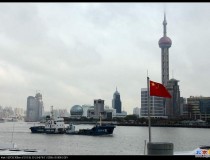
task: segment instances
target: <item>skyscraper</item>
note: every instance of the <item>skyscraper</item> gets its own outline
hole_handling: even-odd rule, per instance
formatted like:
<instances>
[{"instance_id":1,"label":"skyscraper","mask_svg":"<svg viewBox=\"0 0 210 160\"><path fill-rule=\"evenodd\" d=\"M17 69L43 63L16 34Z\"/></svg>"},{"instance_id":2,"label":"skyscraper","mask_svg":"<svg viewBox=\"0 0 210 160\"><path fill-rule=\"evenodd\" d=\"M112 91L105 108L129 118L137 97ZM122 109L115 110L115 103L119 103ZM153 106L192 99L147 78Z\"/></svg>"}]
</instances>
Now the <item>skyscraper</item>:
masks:
<instances>
[{"instance_id":1,"label":"skyscraper","mask_svg":"<svg viewBox=\"0 0 210 160\"><path fill-rule=\"evenodd\" d=\"M162 97L152 96L150 96L149 105L150 103L150 115L156 117L162 117L164 116L164 112L163 101ZM148 93L147 88L141 88L141 105L140 114L143 118L143 116L148 116L148 95L147 97Z\"/></svg>"},{"instance_id":2,"label":"skyscraper","mask_svg":"<svg viewBox=\"0 0 210 160\"><path fill-rule=\"evenodd\" d=\"M173 118L179 117L181 115L180 108L180 102L181 104L180 97L180 91L178 83L179 81L173 78L169 80L167 86L168 91L169 91L172 96L172 98L171 99L167 99L166 102L165 109L165 113L168 117Z\"/></svg>"},{"instance_id":3,"label":"skyscraper","mask_svg":"<svg viewBox=\"0 0 210 160\"><path fill-rule=\"evenodd\" d=\"M139 107L135 107L134 109L133 107L133 115L135 115L139 117L140 115L140 108Z\"/></svg>"},{"instance_id":4,"label":"skyscraper","mask_svg":"<svg viewBox=\"0 0 210 160\"><path fill-rule=\"evenodd\" d=\"M94 102L94 112L96 117L99 117L101 113L102 115L104 111L104 100L100 99L95 99Z\"/></svg>"},{"instance_id":5,"label":"skyscraper","mask_svg":"<svg viewBox=\"0 0 210 160\"><path fill-rule=\"evenodd\" d=\"M171 47L172 43L171 39L168 37L167 36L166 24L167 26L166 16L164 12L163 30L163 36L164 37L160 38L159 42L159 46L161 49L161 69L162 79L162 83L166 88L169 78L169 48Z\"/></svg>"},{"instance_id":6,"label":"skyscraper","mask_svg":"<svg viewBox=\"0 0 210 160\"><path fill-rule=\"evenodd\" d=\"M112 107L112 108L116 109L116 113L121 113L121 104L120 93L117 91L117 87L116 90L114 94L113 93Z\"/></svg>"},{"instance_id":7,"label":"skyscraper","mask_svg":"<svg viewBox=\"0 0 210 160\"><path fill-rule=\"evenodd\" d=\"M27 106L26 121L30 121L28 122L32 121L30 122L40 121L43 114L43 110L44 110L43 106L42 95L39 93L37 93L35 97L31 96L30 95L27 99Z\"/></svg>"}]
</instances>

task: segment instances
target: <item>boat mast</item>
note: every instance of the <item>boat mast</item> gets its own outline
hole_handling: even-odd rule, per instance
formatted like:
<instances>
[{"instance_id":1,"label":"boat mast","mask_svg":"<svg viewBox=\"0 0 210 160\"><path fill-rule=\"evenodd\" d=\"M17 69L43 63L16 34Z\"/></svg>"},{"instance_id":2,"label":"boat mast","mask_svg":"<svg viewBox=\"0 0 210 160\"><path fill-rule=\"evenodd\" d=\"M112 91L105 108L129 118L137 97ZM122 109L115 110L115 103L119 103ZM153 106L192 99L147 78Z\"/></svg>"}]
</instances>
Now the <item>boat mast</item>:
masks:
<instances>
[{"instance_id":1,"label":"boat mast","mask_svg":"<svg viewBox=\"0 0 210 160\"><path fill-rule=\"evenodd\" d=\"M52 119L54 119L53 108L53 106L51 106L51 113Z\"/></svg>"},{"instance_id":2,"label":"boat mast","mask_svg":"<svg viewBox=\"0 0 210 160\"><path fill-rule=\"evenodd\" d=\"M101 111L100 113L100 127L101 125Z\"/></svg>"}]
</instances>

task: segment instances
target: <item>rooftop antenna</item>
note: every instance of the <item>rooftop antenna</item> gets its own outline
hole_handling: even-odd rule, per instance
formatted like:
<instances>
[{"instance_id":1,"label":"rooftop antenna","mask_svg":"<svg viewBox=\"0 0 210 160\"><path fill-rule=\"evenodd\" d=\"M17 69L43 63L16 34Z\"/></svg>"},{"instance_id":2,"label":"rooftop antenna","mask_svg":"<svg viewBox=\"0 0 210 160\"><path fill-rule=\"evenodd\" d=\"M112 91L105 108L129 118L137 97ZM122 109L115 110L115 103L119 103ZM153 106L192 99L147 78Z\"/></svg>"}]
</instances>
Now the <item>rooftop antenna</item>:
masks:
<instances>
[{"instance_id":1,"label":"rooftop antenna","mask_svg":"<svg viewBox=\"0 0 210 160\"><path fill-rule=\"evenodd\" d=\"M40 90L36 90L36 94L40 92Z\"/></svg>"},{"instance_id":2,"label":"rooftop antenna","mask_svg":"<svg viewBox=\"0 0 210 160\"><path fill-rule=\"evenodd\" d=\"M13 138L14 128L14 121L12 117L13 124L12 137L11 142L13 142Z\"/></svg>"},{"instance_id":3,"label":"rooftop antenna","mask_svg":"<svg viewBox=\"0 0 210 160\"><path fill-rule=\"evenodd\" d=\"M100 114L100 127L102 125L101 120L101 111Z\"/></svg>"},{"instance_id":4,"label":"rooftop antenna","mask_svg":"<svg viewBox=\"0 0 210 160\"><path fill-rule=\"evenodd\" d=\"M165 2L163 7L164 9L164 16L166 12L166 4Z\"/></svg>"},{"instance_id":5,"label":"rooftop antenna","mask_svg":"<svg viewBox=\"0 0 210 160\"><path fill-rule=\"evenodd\" d=\"M15 122L14 124L14 119L12 117L13 125L12 136L11 140L12 146L12 148L16 148L16 145L13 141L14 128Z\"/></svg>"},{"instance_id":6,"label":"rooftop antenna","mask_svg":"<svg viewBox=\"0 0 210 160\"><path fill-rule=\"evenodd\" d=\"M173 73L173 69L172 72L172 80L174 78Z\"/></svg>"},{"instance_id":7,"label":"rooftop antenna","mask_svg":"<svg viewBox=\"0 0 210 160\"><path fill-rule=\"evenodd\" d=\"M149 90L150 86L150 80L148 76L147 78L147 100L148 114L148 122L149 136L149 144L151 141L151 127L150 112L150 92L149 94L150 88Z\"/></svg>"},{"instance_id":8,"label":"rooftop antenna","mask_svg":"<svg viewBox=\"0 0 210 160\"><path fill-rule=\"evenodd\" d=\"M53 110L53 106L51 106L51 115L53 119L54 117Z\"/></svg>"}]
</instances>

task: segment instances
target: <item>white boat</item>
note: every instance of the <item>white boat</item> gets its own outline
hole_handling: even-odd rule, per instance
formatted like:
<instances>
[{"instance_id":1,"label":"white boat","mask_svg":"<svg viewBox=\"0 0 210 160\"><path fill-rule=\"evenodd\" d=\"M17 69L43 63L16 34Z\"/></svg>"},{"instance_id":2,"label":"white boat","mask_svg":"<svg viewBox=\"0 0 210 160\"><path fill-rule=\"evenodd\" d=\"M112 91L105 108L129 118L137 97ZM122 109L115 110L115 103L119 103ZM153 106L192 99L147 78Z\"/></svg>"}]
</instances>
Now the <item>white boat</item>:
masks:
<instances>
[{"instance_id":1,"label":"white boat","mask_svg":"<svg viewBox=\"0 0 210 160\"><path fill-rule=\"evenodd\" d=\"M55 119L52 117L53 118L48 119L45 124L45 133L50 134L61 134L65 133L65 127L64 118L59 117Z\"/></svg>"},{"instance_id":2,"label":"white boat","mask_svg":"<svg viewBox=\"0 0 210 160\"><path fill-rule=\"evenodd\" d=\"M46 119L44 130L44 133L49 134L61 134L65 133L65 127L64 118L60 117L54 118L53 110L53 106L51 106L52 110L51 111L51 116L47 116Z\"/></svg>"},{"instance_id":3,"label":"white boat","mask_svg":"<svg viewBox=\"0 0 210 160\"><path fill-rule=\"evenodd\" d=\"M51 116L46 116L46 118L45 125L35 126L30 127L29 129L30 129L32 133L38 133L55 134L61 134L65 133L65 127L64 118L60 117L54 118L53 111L53 106L51 106L52 108L51 112Z\"/></svg>"}]
</instances>

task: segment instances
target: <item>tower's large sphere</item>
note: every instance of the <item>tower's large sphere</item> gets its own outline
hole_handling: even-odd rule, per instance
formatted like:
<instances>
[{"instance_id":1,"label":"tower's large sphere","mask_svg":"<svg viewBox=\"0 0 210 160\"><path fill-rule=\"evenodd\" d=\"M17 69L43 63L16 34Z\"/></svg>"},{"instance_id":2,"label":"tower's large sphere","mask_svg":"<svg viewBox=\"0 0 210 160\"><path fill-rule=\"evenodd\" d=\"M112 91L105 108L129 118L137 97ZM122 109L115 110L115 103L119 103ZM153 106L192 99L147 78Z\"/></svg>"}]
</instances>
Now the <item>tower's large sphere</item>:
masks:
<instances>
[{"instance_id":1,"label":"tower's large sphere","mask_svg":"<svg viewBox=\"0 0 210 160\"><path fill-rule=\"evenodd\" d=\"M81 115L82 117L83 113L83 108L79 105L74 105L71 109L70 111L71 115Z\"/></svg>"},{"instance_id":2,"label":"tower's large sphere","mask_svg":"<svg viewBox=\"0 0 210 160\"><path fill-rule=\"evenodd\" d=\"M171 39L169 37L165 36L161 38L160 37L159 43L159 47L162 48L170 48L172 43Z\"/></svg>"}]
</instances>

